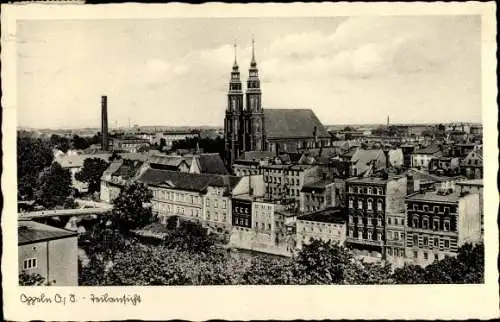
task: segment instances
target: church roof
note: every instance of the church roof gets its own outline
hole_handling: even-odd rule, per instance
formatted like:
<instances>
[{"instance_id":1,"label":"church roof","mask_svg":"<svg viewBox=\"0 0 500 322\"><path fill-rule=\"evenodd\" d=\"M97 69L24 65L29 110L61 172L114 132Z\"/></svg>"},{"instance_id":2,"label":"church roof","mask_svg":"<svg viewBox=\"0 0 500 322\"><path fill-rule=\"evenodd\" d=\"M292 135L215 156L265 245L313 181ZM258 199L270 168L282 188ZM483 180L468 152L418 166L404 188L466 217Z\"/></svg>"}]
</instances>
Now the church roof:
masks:
<instances>
[{"instance_id":1,"label":"church roof","mask_svg":"<svg viewBox=\"0 0 500 322\"><path fill-rule=\"evenodd\" d=\"M266 136L268 139L279 138L312 138L314 135L314 128L317 127L317 136L320 138L330 137L330 136L312 110L308 109L270 109L264 108L264 124Z\"/></svg>"}]
</instances>

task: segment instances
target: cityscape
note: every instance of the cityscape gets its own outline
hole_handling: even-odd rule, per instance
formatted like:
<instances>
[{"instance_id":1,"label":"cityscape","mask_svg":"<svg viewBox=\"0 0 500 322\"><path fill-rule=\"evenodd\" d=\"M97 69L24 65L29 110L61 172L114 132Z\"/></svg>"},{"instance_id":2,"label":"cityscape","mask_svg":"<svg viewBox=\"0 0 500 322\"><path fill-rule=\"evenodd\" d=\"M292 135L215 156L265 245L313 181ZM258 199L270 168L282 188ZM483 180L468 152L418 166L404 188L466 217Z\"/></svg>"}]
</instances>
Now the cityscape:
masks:
<instances>
[{"instance_id":1,"label":"cityscape","mask_svg":"<svg viewBox=\"0 0 500 322\"><path fill-rule=\"evenodd\" d=\"M57 107L60 118L32 114L37 103L31 96L19 99L32 109L21 109L17 131L18 260L20 286L205 285L484 284L483 129L481 118L480 84L474 81L480 75L480 20L472 17L434 17L428 19L380 17L375 23L346 18L312 22L306 19L299 25L307 31L295 30L296 21L279 23L273 32L254 34L245 30L264 30L270 22L257 19L245 20L236 40L223 36L219 40L203 40L213 54L205 70L196 55L189 53L176 66L157 60L146 66L154 72L140 77L147 86L148 107L124 100L132 95L125 89L138 74L130 72L121 62L109 67L112 77L101 71L91 94L85 92L85 108ZM364 41L353 26L373 24L381 40L357 44L350 69L345 69L341 45ZM127 37L145 35L144 45L119 58L135 60L162 36L158 26L145 24L146 31L128 29ZM47 47L54 35L66 32L61 26L38 22L19 27L24 34L44 38ZM187 38L200 28L189 22L164 22L173 38ZM98 40L78 46L90 49L75 61L90 61L111 45ZM117 35L114 51L120 51L119 22L102 31L104 35ZM75 93L54 93L43 94L64 97L53 102L80 102ZM211 32L236 21L205 22ZM94 26L69 25L68 29L81 27L80 42ZM440 81L456 82L453 90L440 92ZM191 49L183 39L171 52ZM287 58L295 66L281 72ZM356 90L335 93L352 83ZM198 99L199 115L190 104ZM178 83L174 95L168 82ZM330 102L332 95L339 95L339 102ZM455 66L460 66L461 77L456 77ZM39 104L51 104L45 95ZM203 90L194 86L200 82L207 86ZM283 84L290 85L290 90L279 90ZM324 42L324 49L311 45ZM125 72L120 83L120 65ZM165 101L150 96L165 95ZM437 32L426 39L429 29ZM316 70L312 62L325 66ZM448 100L457 104L442 107ZM26 70L24 78L36 72ZM463 53L462 46L472 47Z\"/></svg>"}]
</instances>

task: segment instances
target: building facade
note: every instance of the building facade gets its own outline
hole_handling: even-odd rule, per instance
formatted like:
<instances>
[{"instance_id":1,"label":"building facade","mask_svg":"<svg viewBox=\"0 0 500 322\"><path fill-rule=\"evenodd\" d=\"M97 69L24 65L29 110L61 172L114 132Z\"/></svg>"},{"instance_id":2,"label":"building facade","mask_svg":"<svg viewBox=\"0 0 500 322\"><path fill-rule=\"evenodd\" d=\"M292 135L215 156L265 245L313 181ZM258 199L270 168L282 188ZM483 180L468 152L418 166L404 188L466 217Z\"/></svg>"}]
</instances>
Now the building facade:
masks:
<instances>
[{"instance_id":1,"label":"building facade","mask_svg":"<svg viewBox=\"0 0 500 322\"><path fill-rule=\"evenodd\" d=\"M354 178L346 180L346 189L348 209L347 245L356 252L371 256L380 257L385 257L386 237L386 223L388 219L400 216L404 211L404 200L407 190L407 180L405 176L396 176L388 179L374 177L364 178Z\"/></svg>"},{"instance_id":2,"label":"building facade","mask_svg":"<svg viewBox=\"0 0 500 322\"><path fill-rule=\"evenodd\" d=\"M446 256L454 256L460 246L467 242L475 243L481 240L481 221L479 199L479 194L462 193L448 189L440 189L436 191L418 192L406 197L406 232L406 256L412 262L419 265L425 266L437 260L441 260Z\"/></svg>"},{"instance_id":3,"label":"building facade","mask_svg":"<svg viewBox=\"0 0 500 322\"><path fill-rule=\"evenodd\" d=\"M301 190L300 210L302 213L315 212L330 207L338 207L343 204L344 188L344 184L342 180L320 180L304 184Z\"/></svg>"},{"instance_id":4,"label":"building facade","mask_svg":"<svg viewBox=\"0 0 500 322\"><path fill-rule=\"evenodd\" d=\"M329 207L331 208L324 209L320 211L314 212L298 217L296 223L297 247L300 248L305 244L309 243L312 238L316 239L333 242L339 245L345 245L346 237L346 226L345 211L342 209Z\"/></svg>"},{"instance_id":5,"label":"building facade","mask_svg":"<svg viewBox=\"0 0 500 322\"><path fill-rule=\"evenodd\" d=\"M44 278L45 282L55 286L78 286L78 248L77 244L78 234L75 232L57 228L28 220L18 220L18 261L19 273L24 272L27 274L39 274Z\"/></svg>"}]
</instances>

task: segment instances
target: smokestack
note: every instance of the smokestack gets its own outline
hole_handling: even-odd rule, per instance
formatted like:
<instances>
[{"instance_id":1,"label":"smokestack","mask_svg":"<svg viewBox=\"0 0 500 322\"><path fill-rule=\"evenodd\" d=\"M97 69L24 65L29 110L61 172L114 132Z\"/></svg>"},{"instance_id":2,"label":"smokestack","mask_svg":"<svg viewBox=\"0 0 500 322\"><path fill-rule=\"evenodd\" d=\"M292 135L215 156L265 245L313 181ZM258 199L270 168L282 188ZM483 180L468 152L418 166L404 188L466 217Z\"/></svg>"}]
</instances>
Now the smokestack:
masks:
<instances>
[{"instance_id":1,"label":"smokestack","mask_svg":"<svg viewBox=\"0 0 500 322\"><path fill-rule=\"evenodd\" d=\"M109 146L108 143L108 127L107 106L107 96L102 96L101 99L101 138L102 136L101 145L101 149L104 151L108 151Z\"/></svg>"}]
</instances>

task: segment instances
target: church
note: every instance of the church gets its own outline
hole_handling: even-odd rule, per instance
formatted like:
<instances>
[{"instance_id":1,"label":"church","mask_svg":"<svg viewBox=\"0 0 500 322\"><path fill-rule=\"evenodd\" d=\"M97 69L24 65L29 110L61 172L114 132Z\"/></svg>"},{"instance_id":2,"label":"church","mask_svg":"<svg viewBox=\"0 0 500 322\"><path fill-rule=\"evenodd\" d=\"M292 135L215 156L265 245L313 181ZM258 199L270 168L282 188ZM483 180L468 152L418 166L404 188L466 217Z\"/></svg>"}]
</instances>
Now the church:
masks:
<instances>
[{"instance_id":1,"label":"church","mask_svg":"<svg viewBox=\"0 0 500 322\"><path fill-rule=\"evenodd\" d=\"M330 146L331 137L311 109L270 109L262 107L262 94L258 70L255 55L254 41L252 39L252 55L246 89L246 93L244 95L235 49L235 58L230 78L228 94L228 99L224 125L225 151L225 160L228 165L232 165L234 161L242 158L243 153L249 151L269 151L277 154L287 152L296 152L303 151L309 148L318 148Z\"/></svg>"}]
</instances>

